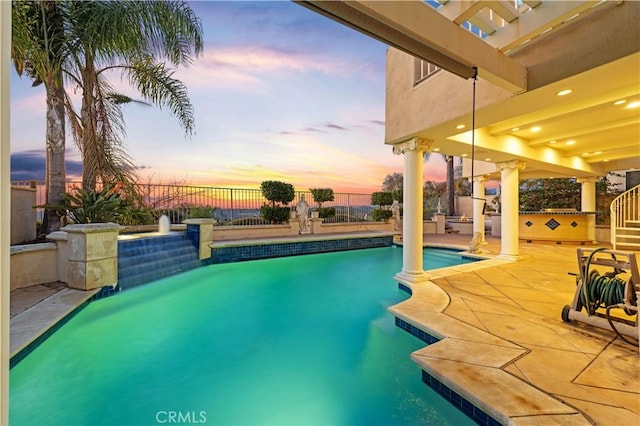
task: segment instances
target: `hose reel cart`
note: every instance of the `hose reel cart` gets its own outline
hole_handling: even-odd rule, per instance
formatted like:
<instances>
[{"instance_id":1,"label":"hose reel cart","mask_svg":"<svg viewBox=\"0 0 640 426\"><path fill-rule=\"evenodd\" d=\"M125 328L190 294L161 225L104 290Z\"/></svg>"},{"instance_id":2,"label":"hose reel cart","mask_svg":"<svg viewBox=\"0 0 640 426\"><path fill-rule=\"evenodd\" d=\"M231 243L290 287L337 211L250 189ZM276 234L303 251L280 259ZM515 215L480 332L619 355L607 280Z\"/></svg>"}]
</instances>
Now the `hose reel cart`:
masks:
<instances>
[{"instance_id":1,"label":"hose reel cart","mask_svg":"<svg viewBox=\"0 0 640 426\"><path fill-rule=\"evenodd\" d=\"M604 248L590 249L578 248L577 253L579 272L576 291L572 304L564 307L562 311L562 319L566 322L573 320L579 321L616 332L622 340L634 344L638 343L623 337L628 336L639 341L638 312L638 295L640 291L640 275L635 252L616 251ZM611 312L616 308L615 315Z\"/></svg>"}]
</instances>

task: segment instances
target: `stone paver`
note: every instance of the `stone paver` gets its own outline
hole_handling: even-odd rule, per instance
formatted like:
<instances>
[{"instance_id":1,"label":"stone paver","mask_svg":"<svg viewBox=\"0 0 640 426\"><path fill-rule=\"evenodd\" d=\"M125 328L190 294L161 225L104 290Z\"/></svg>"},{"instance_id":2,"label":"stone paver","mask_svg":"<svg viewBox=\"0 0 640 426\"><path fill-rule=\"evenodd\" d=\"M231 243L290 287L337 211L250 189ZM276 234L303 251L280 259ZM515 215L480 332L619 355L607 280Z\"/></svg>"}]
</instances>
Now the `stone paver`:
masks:
<instances>
[{"instance_id":1,"label":"stone paver","mask_svg":"<svg viewBox=\"0 0 640 426\"><path fill-rule=\"evenodd\" d=\"M500 421L515 425L553 425L594 424L603 425L640 424L640 358L637 347L624 343L612 331L577 322L566 323L561 320L562 307L571 303L576 289L575 277L568 274L577 272L576 245L520 244L521 257L518 261L498 263L483 268L479 261L477 269L453 270L446 274L432 275L431 280L448 294L451 303L444 311L430 314L410 310L410 301L405 301L398 312L404 320L426 330L437 330L438 334L447 338L414 353L413 358L425 371L442 381ZM493 239L483 249L488 256L499 254L499 240ZM447 245L454 239L460 240L460 248L467 248L465 236L447 236ZM429 235L428 243L438 245L438 239ZM500 341L508 342L512 347L501 346Z\"/></svg>"}]
</instances>

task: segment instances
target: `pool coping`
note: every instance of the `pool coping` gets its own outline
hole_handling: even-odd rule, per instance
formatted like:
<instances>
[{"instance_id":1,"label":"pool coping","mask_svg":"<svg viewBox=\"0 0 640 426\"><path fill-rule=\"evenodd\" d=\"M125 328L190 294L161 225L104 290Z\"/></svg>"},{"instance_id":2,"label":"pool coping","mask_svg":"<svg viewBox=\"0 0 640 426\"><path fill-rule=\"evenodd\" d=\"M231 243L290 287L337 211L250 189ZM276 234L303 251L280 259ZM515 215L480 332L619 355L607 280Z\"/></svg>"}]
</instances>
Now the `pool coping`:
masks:
<instances>
[{"instance_id":1,"label":"pool coping","mask_svg":"<svg viewBox=\"0 0 640 426\"><path fill-rule=\"evenodd\" d=\"M353 239L368 238L391 237L398 235L394 232L372 231L361 231L363 232L345 233L309 234L280 237L270 237L251 239L215 241L209 244L212 249L234 247L264 245L271 245L297 243Z\"/></svg>"},{"instance_id":2,"label":"pool coping","mask_svg":"<svg viewBox=\"0 0 640 426\"><path fill-rule=\"evenodd\" d=\"M427 244L423 247L459 249L462 256L470 256L486 260L426 271L428 280L416 283L399 283L400 288L410 293L410 298L387 309L393 314L399 327L421 339L429 345L412 353L411 358L421 368L423 381L455 406L480 424L494 424L525 425L538 424L542 418L560 424L592 424L581 411L567 405L550 395L504 370L507 365L528 353L528 349L470 325L448 315L444 312L450 303L450 295L431 280L439 278L514 262L483 253L475 254L464 251L466 247L450 244Z\"/></svg>"},{"instance_id":3,"label":"pool coping","mask_svg":"<svg viewBox=\"0 0 640 426\"><path fill-rule=\"evenodd\" d=\"M10 319L10 366L15 365L26 356L52 333L70 319L98 293L103 289L97 289L85 291L70 288L66 288L56 293Z\"/></svg>"}]
</instances>

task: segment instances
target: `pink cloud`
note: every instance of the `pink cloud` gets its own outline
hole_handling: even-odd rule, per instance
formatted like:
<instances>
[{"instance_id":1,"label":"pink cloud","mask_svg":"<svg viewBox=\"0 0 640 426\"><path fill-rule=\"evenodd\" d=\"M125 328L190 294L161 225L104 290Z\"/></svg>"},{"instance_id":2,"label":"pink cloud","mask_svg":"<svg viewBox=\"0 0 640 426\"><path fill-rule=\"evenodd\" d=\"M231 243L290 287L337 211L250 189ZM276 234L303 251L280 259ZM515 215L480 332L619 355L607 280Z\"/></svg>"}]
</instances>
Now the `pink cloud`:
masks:
<instances>
[{"instance_id":1,"label":"pink cloud","mask_svg":"<svg viewBox=\"0 0 640 426\"><path fill-rule=\"evenodd\" d=\"M223 88L231 85L236 88L248 85L252 87L263 84L265 73L301 72L318 71L326 74L343 75L357 73L367 75L367 64L323 57L311 53L257 46L238 46L234 47L208 47L202 56L196 59L190 67L179 69L176 74L185 84L203 87Z\"/></svg>"}]
</instances>

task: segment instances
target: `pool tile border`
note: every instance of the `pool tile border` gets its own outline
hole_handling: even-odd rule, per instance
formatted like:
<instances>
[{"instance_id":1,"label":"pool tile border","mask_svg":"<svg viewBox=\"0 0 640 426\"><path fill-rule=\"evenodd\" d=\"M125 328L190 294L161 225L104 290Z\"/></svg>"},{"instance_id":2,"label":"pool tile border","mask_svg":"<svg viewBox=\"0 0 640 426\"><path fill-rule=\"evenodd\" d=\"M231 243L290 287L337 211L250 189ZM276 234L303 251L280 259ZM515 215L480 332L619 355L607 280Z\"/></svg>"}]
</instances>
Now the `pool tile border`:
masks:
<instances>
[{"instance_id":1,"label":"pool tile border","mask_svg":"<svg viewBox=\"0 0 640 426\"><path fill-rule=\"evenodd\" d=\"M254 241L250 241L243 244L235 243L215 243L211 245L211 257L202 262L207 265L228 263L291 256L353 250L393 246L393 234L351 238L332 237L328 235L318 238L300 241L288 240L275 241L271 240L267 243L258 244Z\"/></svg>"},{"instance_id":2,"label":"pool tile border","mask_svg":"<svg viewBox=\"0 0 640 426\"><path fill-rule=\"evenodd\" d=\"M502 424L442 382L421 368L422 377L422 381L440 395L470 418L480 425L495 426ZM395 316L395 322L396 326L418 338L429 345L440 341L441 340ZM410 290L407 286L399 283L399 288L405 291Z\"/></svg>"}]
</instances>

